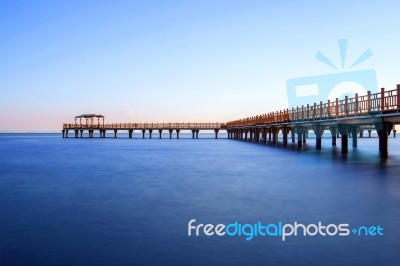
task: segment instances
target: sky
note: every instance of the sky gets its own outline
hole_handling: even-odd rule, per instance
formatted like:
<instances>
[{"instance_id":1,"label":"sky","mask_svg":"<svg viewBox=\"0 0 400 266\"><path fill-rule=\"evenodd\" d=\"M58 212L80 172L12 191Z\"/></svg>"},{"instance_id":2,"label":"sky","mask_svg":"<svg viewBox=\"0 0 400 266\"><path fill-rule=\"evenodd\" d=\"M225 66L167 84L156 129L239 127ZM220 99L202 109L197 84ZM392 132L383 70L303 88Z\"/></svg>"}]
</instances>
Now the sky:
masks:
<instances>
[{"instance_id":1,"label":"sky","mask_svg":"<svg viewBox=\"0 0 400 266\"><path fill-rule=\"evenodd\" d=\"M337 39L348 39L347 64L353 62L367 49L371 49L373 56L350 70L375 69L378 86L393 90L400 81L398 66L400 59L399 33L400 25L400 1L154 1L8 1L0 0L0 132L45 131L60 131L64 122L73 122L76 115L87 113L103 114L107 122L224 122L244 117L288 108L287 79L339 73L347 68L336 70L314 59L319 50L335 64L342 66Z\"/></svg>"}]
</instances>

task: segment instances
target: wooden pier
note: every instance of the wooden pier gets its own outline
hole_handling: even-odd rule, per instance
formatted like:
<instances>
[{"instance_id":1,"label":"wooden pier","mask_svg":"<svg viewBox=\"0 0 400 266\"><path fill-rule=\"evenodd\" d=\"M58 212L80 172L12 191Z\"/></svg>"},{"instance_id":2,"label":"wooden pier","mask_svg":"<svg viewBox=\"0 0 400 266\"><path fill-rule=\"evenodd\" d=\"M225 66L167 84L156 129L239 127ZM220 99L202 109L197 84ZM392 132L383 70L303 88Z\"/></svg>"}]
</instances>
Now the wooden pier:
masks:
<instances>
[{"instance_id":1,"label":"wooden pier","mask_svg":"<svg viewBox=\"0 0 400 266\"><path fill-rule=\"evenodd\" d=\"M332 145L335 146L337 137L339 132L341 139L341 149L342 153L348 153L348 137L351 133L352 139L352 146L357 148L357 135L362 133L364 129L368 130L370 136L372 128L377 131L379 139L379 147L381 158L388 158L388 138L395 124L400 124L400 84L397 88L393 90L386 90L382 88L379 93L374 93L368 92L368 94L360 96L355 93L355 97L340 100L336 98L334 101L321 102L289 109L268 113L231 121L226 124L228 134L228 138L256 142L261 142L266 143L268 137L274 144L278 143L278 135L280 132L283 136L283 144L287 146L289 133L293 143L297 141L298 147L302 147L305 142L309 130L312 130L316 136L316 149L322 149L321 141L322 135L325 130L329 130L332 137Z\"/></svg>"},{"instance_id":2,"label":"wooden pier","mask_svg":"<svg viewBox=\"0 0 400 266\"><path fill-rule=\"evenodd\" d=\"M112 123L104 124L104 116L93 114L87 114L75 117L75 123L70 124L66 123L63 124L63 137L68 138L69 131L73 131L75 134L75 138L82 137L85 130L87 130L89 134L89 138L94 138L94 130L99 131L101 138L105 138L107 130L113 132L116 139L118 131L124 130L128 132L129 139L133 137L133 132L137 130L141 131L143 139L148 131L149 137L152 138L153 132L158 132L159 138L162 138L162 132L165 131L169 132L169 138L172 138L174 130L176 133L176 137L179 138L179 134L181 130L189 130L192 134L192 138L198 138L199 130L213 130L215 134L215 138L218 138L218 134L221 129L226 129L226 124L220 123L147 123ZM86 123L82 123L82 118L84 119ZM77 119L80 119L79 123L77 123Z\"/></svg>"},{"instance_id":3,"label":"wooden pier","mask_svg":"<svg viewBox=\"0 0 400 266\"><path fill-rule=\"evenodd\" d=\"M99 131L100 138L105 138L107 130L113 132L116 139L119 130L126 130L131 139L135 130L140 130L144 139L147 131L151 139L153 132L157 132L160 139L164 130L169 132L170 139L175 131L177 139L181 130L188 130L192 132L192 138L198 138L199 130L213 130L217 139L219 130L226 130L230 139L234 139L254 142L267 143L267 137L274 144L278 144L278 135L282 134L283 144L287 145L289 136L294 144L297 136L297 145L301 148L306 141L309 130L313 131L316 136L316 149L322 149L322 136L325 130L331 131L332 145L336 146L337 137L341 136L341 150L345 155L348 151L348 137L352 135L352 146L357 148L357 138L359 133L361 138L365 129L371 137L371 130L376 130L378 134L380 154L382 158L388 158L388 137L396 124L400 124L400 84L393 90L382 89L377 93L370 93L361 96L357 94L353 97L340 100L337 98L332 101L314 103L274 112L244 118L224 123L109 123L105 124L103 115L88 114L75 117L75 123L63 123L63 137L68 138L68 132L73 130L75 138L83 137L83 132L88 130L89 138L94 138L94 131ZM394 137L396 132L394 129Z\"/></svg>"}]
</instances>

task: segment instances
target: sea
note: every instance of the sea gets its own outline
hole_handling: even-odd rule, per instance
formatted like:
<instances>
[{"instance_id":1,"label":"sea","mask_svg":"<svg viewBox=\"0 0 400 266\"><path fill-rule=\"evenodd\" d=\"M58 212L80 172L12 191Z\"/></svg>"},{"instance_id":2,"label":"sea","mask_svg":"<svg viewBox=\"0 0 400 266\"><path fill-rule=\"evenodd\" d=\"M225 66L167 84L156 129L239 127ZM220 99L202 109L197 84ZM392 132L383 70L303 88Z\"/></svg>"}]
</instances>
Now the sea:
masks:
<instances>
[{"instance_id":1,"label":"sea","mask_svg":"<svg viewBox=\"0 0 400 266\"><path fill-rule=\"evenodd\" d=\"M349 153L342 156L339 137L336 147L332 147L329 133L323 136L321 152L315 149L315 138L311 133L304 147L300 149L290 139L287 147L283 146L281 135L278 145L254 143L230 139L223 133L216 140L213 133L200 134L198 139L192 139L190 134L181 133L178 140L175 135L170 139L166 133L161 140L156 133L142 140L140 132L131 139L121 133L116 139L111 134L104 138L62 138L62 134L0 134L0 265L247 265L400 265L400 136L389 138L389 160L380 160L377 136L358 138L358 147L353 149L349 138ZM254 230L250 240L249 233L253 225L293 225L294 223L308 225L312 224L331 225L347 224L349 230L358 229L346 235L303 235L301 227L297 236L289 235L283 240L280 233L263 235ZM201 225L232 225L232 235L206 235ZM194 229L189 237L189 223L194 219L192 225L199 229L199 236ZM245 232L239 230L239 225L247 225Z\"/></svg>"}]
</instances>

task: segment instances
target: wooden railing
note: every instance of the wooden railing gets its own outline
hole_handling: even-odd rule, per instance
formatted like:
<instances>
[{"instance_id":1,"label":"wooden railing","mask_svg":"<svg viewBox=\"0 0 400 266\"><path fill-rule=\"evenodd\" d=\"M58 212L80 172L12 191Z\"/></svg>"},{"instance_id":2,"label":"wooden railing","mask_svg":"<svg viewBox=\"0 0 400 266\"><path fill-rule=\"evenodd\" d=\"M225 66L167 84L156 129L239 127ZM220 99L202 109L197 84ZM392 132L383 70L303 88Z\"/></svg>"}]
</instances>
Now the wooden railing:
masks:
<instances>
[{"instance_id":1,"label":"wooden railing","mask_svg":"<svg viewBox=\"0 0 400 266\"><path fill-rule=\"evenodd\" d=\"M325 103L315 103L312 105L308 105L269 113L227 122L226 127L246 126L292 122L308 120L317 120L331 118L337 118L350 116L363 115L373 112L380 112L400 110L400 85L397 85L397 89L386 91L382 88L380 92L372 94L369 91L367 95L361 96L355 93L355 97L349 98L346 95L346 99L331 101L329 100Z\"/></svg>"},{"instance_id":2,"label":"wooden railing","mask_svg":"<svg viewBox=\"0 0 400 266\"><path fill-rule=\"evenodd\" d=\"M167 123L114 123L100 124L90 125L74 123L64 123L63 126L64 129L95 129L99 128L104 129L217 129L226 128L226 124L222 123L174 123L171 122Z\"/></svg>"}]
</instances>

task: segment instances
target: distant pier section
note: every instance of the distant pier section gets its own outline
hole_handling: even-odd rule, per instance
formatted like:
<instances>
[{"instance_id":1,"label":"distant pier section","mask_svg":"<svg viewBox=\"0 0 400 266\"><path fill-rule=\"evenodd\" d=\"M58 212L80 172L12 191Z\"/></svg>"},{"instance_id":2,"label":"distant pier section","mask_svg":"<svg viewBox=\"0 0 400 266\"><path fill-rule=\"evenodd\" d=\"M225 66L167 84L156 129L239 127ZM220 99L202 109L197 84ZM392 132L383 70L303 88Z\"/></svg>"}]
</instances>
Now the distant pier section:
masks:
<instances>
[{"instance_id":1,"label":"distant pier section","mask_svg":"<svg viewBox=\"0 0 400 266\"><path fill-rule=\"evenodd\" d=\"M94 131L98 131L100 138L106 138L106 132L113 132L116 139L119 131L123 130L128 132L128 137L132 139L135 129L141 132L144 139L147 131L151 139L154 133L158 133L158 137L162 138L163 131L169 132L169 138L172 138L174 133L176 133L176 138L179 138L179 133L183 130L191 131L192 135L192 138L198 138L200 130L212 130L215 134L215 138L218 138L218 134L220 130L226 130L226 124L217 122L215 123L181 123L177 122L157 123L104 123L104 116L95 114L84 114L75 117L75 123L64 123L62 133L64 138L68 138L70 131L74 132L74 138L82 138L84 131L87 131L89 138L94 138Z\"/></svg>"}]
</instances>

